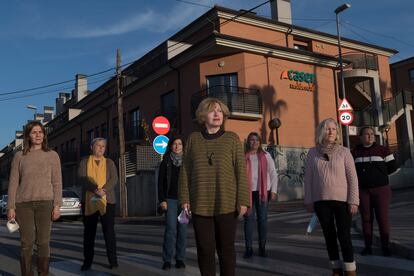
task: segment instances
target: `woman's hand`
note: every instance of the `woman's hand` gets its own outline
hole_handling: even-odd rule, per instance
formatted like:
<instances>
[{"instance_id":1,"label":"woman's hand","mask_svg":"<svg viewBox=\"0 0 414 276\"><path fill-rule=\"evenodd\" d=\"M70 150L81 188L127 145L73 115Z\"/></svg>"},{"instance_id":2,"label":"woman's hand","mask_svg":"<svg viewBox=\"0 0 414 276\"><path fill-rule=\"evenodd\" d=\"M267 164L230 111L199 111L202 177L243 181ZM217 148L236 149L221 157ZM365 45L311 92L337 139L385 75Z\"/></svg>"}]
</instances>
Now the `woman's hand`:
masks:
<instances>
[{"instance_id":1,"label":"woman's hand","mask_svg":"<svg viewBox=\"0 0 414 276\"><path fill-rule=\"evenodd\" d=\"M61 213L60 212L60 207L58 206L54 206L54 208L53 208L51 217L53 221L55 221L60 218Z\"/></svg>"},{"instance_id":2,"label":"woman's hand","mask_svg":"<svg viewBox=\"0 0 414 276\"><path fill-rule=\"evenodd\" d=\"M105 190L100 188L99 188L95 190L95 194L96 194L100 197L104 197L106 194Z\"/></svg>"},{"instance_id":3,"label":"woman's hand","mask_svg":"<svg viewBox=\"0 0 414 276\"><path fill-rule=\"evenodd\" d=\"M168 206L167 207L167 203L168 202L164 201L160 203L160 206L163 211L166 211Z\"/></svg>"},{"instance_id":4,"label":"woman's hand","mask_svg":"<svg viewBox=\"0 0 414 276\"><path fill-rule=\"evenodd\" d=\"M277 193L271 192L271 201L275 201L277 198Z\"/></svg>"},{"instance_id":5,"label":"woman's hand","mask_svg":"<svg viewBox=\"0 0 414 276\"><path fill-rule=\"evenodd\" d=\"M16 218L16 214L15 209L8 209L7 214L8 221L9 220L15 220Z\"/></svg>"},{"instance_id":6,"label":"woman's hand","mask_svg":"<svg viewBox=\"0 0 414 276\"><path fill-rule=\"evenodd\" d=\"M190 211L190 204L188 203L183 203L181 206L182 209L188 209L186 210Z\"/></svg>"},{"instance_id":7,"label":"woman's hand","mask_svg":"<svg viewBox=\"0 0 414 276\"><path fill-rule=\"evenodd\" d=\"M314 212L314 205L312 204L306 204L306 206L307 212L312 213Z\"/></svg>"},{"instance_id":8,"label":"woman's hand","mask_svg":"<svg viewBox=\"0 0 414 276\"><path fill-rule=\"evenodd\" d=\"M238 217L241 218L246 214L247 210L247 206L241 206L243 205L239 206L238 213Z\"/></svg>"},{"instance_id":9,"label":"woman's hand","mask_svg":"<svg viewBox=\"0 0 414 276\"><path fill-rule=\"evenodd\" d=\"M353 215L357 214L358 210L358 206L353 204L348 204L348 210L351 215Z\"/></svg>"}]
</instances>

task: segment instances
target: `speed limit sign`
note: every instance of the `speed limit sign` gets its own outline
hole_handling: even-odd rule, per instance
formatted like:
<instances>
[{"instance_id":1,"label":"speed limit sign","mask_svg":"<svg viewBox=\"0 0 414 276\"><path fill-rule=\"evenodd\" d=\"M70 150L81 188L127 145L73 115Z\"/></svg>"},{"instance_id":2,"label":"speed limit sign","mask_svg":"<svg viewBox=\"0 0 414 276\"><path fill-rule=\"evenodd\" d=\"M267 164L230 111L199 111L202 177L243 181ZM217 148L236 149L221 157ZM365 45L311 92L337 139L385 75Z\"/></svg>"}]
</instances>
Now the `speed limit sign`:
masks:
<instances>
[{"instance_id":1,"label":"speed limit sign","mask_svg":"<svg viewBox=\"0 0 414 276\"><path fill-rule=\"evenodd\" d=\"M348 111L342 111L339 115L339 120L342 125L349 125L351 124L353 120L353 116L352 112Z\"/></svg>"}]
</instances>

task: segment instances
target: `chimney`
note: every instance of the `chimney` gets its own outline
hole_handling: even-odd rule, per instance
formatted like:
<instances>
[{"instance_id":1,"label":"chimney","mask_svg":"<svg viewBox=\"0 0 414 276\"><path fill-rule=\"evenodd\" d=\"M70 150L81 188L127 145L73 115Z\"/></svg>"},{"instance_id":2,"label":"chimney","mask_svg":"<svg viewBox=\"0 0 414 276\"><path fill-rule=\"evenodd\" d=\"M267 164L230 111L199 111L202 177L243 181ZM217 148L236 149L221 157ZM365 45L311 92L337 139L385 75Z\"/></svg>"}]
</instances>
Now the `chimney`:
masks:
<instances>
[{"instance_id":1,"label":"chimney","mask_svg":"<svg viewBox=\"0 0 414 276\"><path fill-rule=\"evenodd\" d=\"M53 119L53 115L54 109L52 106L44 106L44 115L43 113L44 117L43 122L46 123L52 120Z\"/></svg>"},{"instance_id":2,"label":"chimney","mask_svg":"<svg viewBox=\"0 0 414 276\"><path fill-rule=\"evenodd\" d=\"M86 96L87 96L88 89L87 88L87 77L86 75L78 74L76 76L76 81L74 95L75 102L79 102L80 101Z\"/></svg>"},{"instance_id":3,"label":"chimney","mask_svg":"<svg viewBox=\"0 0 414 276\"><path fill-rule=\"evenodd\" d=\"M63 92L59 93L59 97L57 98L56 99L56 115L58 115L64 112L65 110L65 103L69 100L70 96L70 93L66 93Z\"/></svg>"},{"instance_id":4,"label":"chimney","mask_svg":"<svg viewBox=\"0 0 414 276\"><path fill-rule=\"evenodd\" d=\"M23 137L23 130L16 130L15 133L15 139L18 139Z\"/></svg>"},{"instance_id":5,"label":"chimney","mask_svg":"<svg viewBox=\"0 0 414 276\"><path fill-rule=\"evenodd\" d=\"M271 15L272 19L278 22L281 22L286 23L291 25L292 21L291 16L292 18L291 9L291 0L274 0L270 2L271 6Z\"/></svg>"}]
</instances>

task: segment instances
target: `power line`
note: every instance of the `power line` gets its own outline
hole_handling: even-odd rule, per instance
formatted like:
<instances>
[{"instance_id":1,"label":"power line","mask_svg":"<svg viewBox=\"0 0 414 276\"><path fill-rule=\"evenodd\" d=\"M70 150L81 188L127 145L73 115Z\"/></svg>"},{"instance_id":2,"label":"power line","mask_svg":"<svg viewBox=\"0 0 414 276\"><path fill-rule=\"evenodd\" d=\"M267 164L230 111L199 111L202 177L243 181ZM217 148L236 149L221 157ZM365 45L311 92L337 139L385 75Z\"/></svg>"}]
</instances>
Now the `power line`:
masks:
<instances>
[{"instance_id":1,"label":"power line","mask_svg":"<svg viewBox=\"0 0 414 276\"><path fill-rule=\"evenodd\" d=\"M4 98L0 98L0 102L17 99L26 98L35 96L40 95L52 93L56 93L61 91L64 90L72 88L73 87L65 87L63 88L58 89L60 90L53 89L55 90L50 90L46 91L33 93L24 95L15 96ZM111 75L103 78L101 78L92 82L89 82L89 84L93 84L112 79L115 76ZM82 86L86 86L87 84L83 85L79 85Z\"/></svg>"},{"instance_id":2,"label":"power line","mask_svg":"<svg viewBox=\"0 0 414 276\"><path fill-rule=\"evenodd\" d=\"M177 0L175 1L180 2L196 6L204 7L208 8L212 8L212 6L202 4L189 1L183 0Z\"/></svg>"},{"instance_id":3,"label":"power line","mask_svg":"<svg viewBox=\"0 0 414 276\"><path fill-rule=\"evenodd\" d=\"M346 24L362 30L369 33L379 36L381 36L387 38L392 39L408 46L413 47L414 47L414 44L412 44L403 40L400 39L393 36L384 34L378 33L362 27L358 26L355 25L348 22L343 22Z\"/></svg>"}]
</instances>

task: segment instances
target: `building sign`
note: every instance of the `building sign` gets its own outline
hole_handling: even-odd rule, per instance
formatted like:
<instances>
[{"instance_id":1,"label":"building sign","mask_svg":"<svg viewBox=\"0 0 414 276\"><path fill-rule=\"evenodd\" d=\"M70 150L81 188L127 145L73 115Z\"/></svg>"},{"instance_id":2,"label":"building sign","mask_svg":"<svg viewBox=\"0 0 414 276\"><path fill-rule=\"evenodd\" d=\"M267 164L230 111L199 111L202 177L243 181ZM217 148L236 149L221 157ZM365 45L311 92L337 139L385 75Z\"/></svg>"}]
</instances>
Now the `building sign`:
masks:
<instances>
[{"instance_id":1,"label":"building sign","mask_svg":"<svg viewBox=\"0 0 414 276\"><path fill-rule=\"evenodd\" d=\"M281 79L286 79L291 81L290 85L289 83L289 88L297 90L300 90L312 92L315 90L316 76L314 73L309 73L303 72L296 70L284 70L281 75Z\"/></svg>"}]
</instances>

